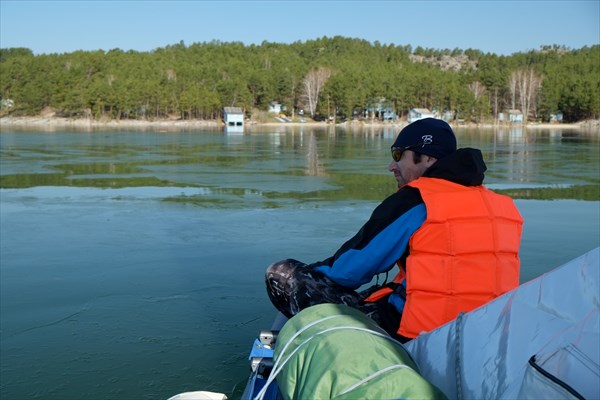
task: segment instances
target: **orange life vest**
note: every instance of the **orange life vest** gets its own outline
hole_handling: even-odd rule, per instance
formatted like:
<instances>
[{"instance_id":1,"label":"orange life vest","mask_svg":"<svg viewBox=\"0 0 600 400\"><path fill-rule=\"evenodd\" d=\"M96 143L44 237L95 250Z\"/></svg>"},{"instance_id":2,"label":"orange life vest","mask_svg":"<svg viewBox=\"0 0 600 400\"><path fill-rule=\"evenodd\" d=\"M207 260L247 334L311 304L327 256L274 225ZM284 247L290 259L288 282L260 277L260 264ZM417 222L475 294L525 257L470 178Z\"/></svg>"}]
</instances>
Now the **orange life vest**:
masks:
<instances>
[{"instance_id":1,"label":"orange life vest","mask_svg":"<svg viewBox=\"0 0 600 400\"><path fill-rule=\"evenodd\" d=\"M427 210L426 220L409 241L409 255L406 260L406 301L398 333L405 337L414 338L424 331L430 331L456 318L460 312L468 312L509 291L518 286L520 263L518 256L523 220L511 198L494 193L483 186L468 187L440 179L422 177L407 184L419 189Z\"/></svg>"}]
</instances>

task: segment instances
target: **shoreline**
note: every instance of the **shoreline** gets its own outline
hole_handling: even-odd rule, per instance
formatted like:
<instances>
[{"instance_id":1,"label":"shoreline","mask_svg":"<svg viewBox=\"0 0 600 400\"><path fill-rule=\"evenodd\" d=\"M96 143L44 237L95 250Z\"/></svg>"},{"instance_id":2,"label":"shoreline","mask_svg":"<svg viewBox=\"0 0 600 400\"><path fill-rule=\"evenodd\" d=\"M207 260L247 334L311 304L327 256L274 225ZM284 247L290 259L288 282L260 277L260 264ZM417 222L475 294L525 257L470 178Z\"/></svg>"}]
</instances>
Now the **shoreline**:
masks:
<instances>
[{"instance_id":1,"label":"shoreline","mask_svg":"<svg viewBox=\"0 0 600 400\"><path fill-rule=\"evenodd\" d=\"M0 132L6 129L20 128L38 130L73 129L90 130L99 128L108 129L118 129L122 128L135 129L168 130L185 130L203 128L223 129L227 127L220 121L212 120L114 120L102 121L87 119L81 119L54 117L9 117L0 117ZM393 123L376 121L348 121L336 124L325 122L260 122L250 121L245 124L244 129L251 127L300 127L304 126L315 127L327 127L331 126L340 127L395 127L400 129L408 124L405 120ZM473 123L461 124L449 123L454 128L513 128L540 129L580 129L591 130L600 132L600 120L590 120L577 123L559 123L555 124L545 123L509 124L497 124L491 123L477 124Z\"/></svg>"}]
</instances>

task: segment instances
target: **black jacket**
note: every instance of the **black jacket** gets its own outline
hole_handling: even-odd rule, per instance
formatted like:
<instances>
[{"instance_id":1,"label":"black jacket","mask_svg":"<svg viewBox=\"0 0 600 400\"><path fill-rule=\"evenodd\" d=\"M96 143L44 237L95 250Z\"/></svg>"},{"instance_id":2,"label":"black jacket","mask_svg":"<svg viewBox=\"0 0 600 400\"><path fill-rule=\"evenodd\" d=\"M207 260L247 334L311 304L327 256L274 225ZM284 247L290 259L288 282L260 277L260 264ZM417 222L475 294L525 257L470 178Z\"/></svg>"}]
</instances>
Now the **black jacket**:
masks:
<instances>
[{"instance_id":1,"label":"black jacket","mask_svg":"<svg viewBox=\"0 0 600 400\"><path fill-rule=\"evenodd\" d=\"M309 265L322 272L340 285L354 289L371 281L375 275L389 271L398 260L407 257L408 241L412 235L423 223L426 217L425 205L418 189L408 186L404 186L384 200L373 212L370 218L355 235L341 246L334 255L322 261ZM423 176L427 177L443 179L466 186L477 186L483 183L486 167L480 149L464 148L439 160L426 171Z\"/></svg>"}]
</instances>

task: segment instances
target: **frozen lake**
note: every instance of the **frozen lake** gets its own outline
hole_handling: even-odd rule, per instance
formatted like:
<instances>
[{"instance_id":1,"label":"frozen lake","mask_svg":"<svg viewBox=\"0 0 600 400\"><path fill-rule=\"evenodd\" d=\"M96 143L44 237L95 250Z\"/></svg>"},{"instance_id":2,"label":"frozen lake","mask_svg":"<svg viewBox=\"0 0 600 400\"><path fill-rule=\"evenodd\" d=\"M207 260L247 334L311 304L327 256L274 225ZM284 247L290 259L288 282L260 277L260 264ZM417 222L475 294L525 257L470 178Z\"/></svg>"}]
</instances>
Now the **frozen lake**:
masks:
<instances>
[{"instance_id":1,"label":"frozen lake","mask_svg":"<svg viewBox=\"0 0 600 400\"><path fill-rule=\"evenodd\" d=\"M327 258L362 225L379 201L396 189L394 179L386 168L390 159L389 148L397 133L394 129L363 130L284 128L277 130L228 134L221 132L0 132L0 184L0 390L5 398L73 399L88 398L159 399L190 390L221 391L232 397L243 387L249 370L247 356L258 329L269 328L275 313L264 291L263 271L270 262L289 257L309 262ZM515 201L525 219L521 253L521 281L527 281L599 245L600 227L598 136L576 131L458 130L458 146L482 148L488 167L486 182L493 189L530 189L534 197Z\"/></svg>"}]
</instances>

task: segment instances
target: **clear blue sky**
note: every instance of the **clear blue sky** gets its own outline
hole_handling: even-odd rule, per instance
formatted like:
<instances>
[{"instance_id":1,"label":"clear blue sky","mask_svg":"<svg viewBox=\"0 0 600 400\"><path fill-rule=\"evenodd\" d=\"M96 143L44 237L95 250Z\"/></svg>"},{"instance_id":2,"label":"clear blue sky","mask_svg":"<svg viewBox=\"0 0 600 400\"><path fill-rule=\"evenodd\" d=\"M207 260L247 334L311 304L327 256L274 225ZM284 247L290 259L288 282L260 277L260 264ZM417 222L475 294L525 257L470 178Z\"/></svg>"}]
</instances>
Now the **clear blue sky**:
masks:
<instances>
[{"instance_id":1,"label":"clear blue sky","mask_svg":"<svg viewBox=\"0 0 600 400\"><path fill-rule=\"evenodd\" d=\"M216 40L259 44L264 41L288 43L338 35L386 44L407 45L438 49L473 49L504 55L536 49L543 45L559 44L575 49L600 43L600 0L540 1L493 1L489 0L453 1L364 0L310 1L260 1L252 0L230 1L175 0L171 1L70 0L66 1L42 0L0 0L0 47L28 47L36 54L71 52L77 50L115 49L146 51L183 41L187 44Z\"/></svg>"}]
</instances>

